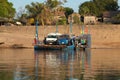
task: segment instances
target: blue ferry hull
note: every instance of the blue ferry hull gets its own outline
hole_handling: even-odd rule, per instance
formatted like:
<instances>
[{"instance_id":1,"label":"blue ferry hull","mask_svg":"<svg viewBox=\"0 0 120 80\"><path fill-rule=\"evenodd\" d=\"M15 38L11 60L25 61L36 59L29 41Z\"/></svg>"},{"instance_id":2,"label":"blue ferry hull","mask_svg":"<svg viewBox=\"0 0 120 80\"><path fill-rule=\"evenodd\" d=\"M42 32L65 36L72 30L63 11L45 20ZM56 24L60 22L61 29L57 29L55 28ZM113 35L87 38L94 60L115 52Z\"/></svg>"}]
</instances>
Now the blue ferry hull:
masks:
<instances>
[{"instance_id":1,"label":"blue ferry hull","mask_svg":"<svg viewBox=\"0 0 120 80\"><path fill-rule=\"evenodd\" d=\"M64 45L35 45L34 48L34 50L74 50L75 48L75 46L73 45L68 46Z\"/></svg>"}]
</instances>

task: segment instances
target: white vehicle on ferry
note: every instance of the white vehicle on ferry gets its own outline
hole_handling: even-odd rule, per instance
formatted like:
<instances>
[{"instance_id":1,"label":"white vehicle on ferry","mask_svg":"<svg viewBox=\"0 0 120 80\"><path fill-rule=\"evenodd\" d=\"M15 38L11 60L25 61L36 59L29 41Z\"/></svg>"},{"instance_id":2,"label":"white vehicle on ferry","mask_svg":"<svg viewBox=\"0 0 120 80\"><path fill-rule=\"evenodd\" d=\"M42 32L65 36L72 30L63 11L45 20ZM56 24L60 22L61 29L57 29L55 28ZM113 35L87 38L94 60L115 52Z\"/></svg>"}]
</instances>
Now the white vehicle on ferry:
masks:
<instances>
[{"instance_id":1,"label":"white vehicle on ferry","mask_svg":"<svg viewBox=\"0 0 120 80\"><path fill-rule=\"evenodd\" d=\"M58 44L58 40L57 42L59 36L63 35L60 33L50 33L46 36L48 37L45 37L44 42L44 44Z\"/></svg>"}]
</instances>

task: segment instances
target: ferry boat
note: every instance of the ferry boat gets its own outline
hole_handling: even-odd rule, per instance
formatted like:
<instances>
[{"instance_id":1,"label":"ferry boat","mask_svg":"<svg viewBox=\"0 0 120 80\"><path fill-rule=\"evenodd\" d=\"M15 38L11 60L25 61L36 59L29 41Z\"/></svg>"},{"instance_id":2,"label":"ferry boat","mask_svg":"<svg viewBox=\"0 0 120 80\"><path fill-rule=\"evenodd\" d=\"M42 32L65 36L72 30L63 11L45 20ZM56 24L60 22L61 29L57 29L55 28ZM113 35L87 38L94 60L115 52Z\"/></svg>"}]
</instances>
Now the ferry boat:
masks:
<instances>
[{"instance_id":1,"label":"ferry boat","mask_svg":"<svg viewBox=\"0 0 120 80\"><path fill-rule=\"evenodd\" d=\"M35 39L35 45L34 45L34 48L35 50L68 50L68 49L74 50L75 49L75 41L74 41L75 39L74 38L62 37L65 36L64 34L60 36L57 37L57 36L52 36L50 37L50 36L47 37L43 40L43 43L40 42L36 42L40 40L37 40ZM49 37L49 38L48 38Z\"/></svg>"},{"instance_id":2,"label":"ferry boat","mask_svg":"<svg viewBox=\"0 0 120 80\"><path fill-rule=\"evenodd\" d=\"M42 43L41 41L40 43L38 36L38 27L36 24L36 32L34 40L34 50L70 50L68 49L74 50L75 48L75 38L68 35L69 34L63 34L59 33L55 32L57 33L49 33L45 38Z\"/></svg>"}]
</instances>

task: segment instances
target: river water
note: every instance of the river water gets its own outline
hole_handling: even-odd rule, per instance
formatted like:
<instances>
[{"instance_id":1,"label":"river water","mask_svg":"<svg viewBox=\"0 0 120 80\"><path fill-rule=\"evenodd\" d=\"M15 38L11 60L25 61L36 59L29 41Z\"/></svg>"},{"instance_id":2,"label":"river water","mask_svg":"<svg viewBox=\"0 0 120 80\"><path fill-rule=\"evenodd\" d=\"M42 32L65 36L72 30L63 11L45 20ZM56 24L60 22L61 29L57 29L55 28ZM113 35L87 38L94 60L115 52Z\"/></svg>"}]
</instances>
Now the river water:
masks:
<instances>
[{"instance_id":1,"label":"river water","mask_svg":"<svg viewBox=\"0 0 120 80\"><path fill-rule=\"evenodd\" d=\"M74 50L64 51L35 51L32 49L0 49L0 80L120 80L120 49L87 49L84 51L80 50L72 51Z\"/></svg>"}]
</instances>

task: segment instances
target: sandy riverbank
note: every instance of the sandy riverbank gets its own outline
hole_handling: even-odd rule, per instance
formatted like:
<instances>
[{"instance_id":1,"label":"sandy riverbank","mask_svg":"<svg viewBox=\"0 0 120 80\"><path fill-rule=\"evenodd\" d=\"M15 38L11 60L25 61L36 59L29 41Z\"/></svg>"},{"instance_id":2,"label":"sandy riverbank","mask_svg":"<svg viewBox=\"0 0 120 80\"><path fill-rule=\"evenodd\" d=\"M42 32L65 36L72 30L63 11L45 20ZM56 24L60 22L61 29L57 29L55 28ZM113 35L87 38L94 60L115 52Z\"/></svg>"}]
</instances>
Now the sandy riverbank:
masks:
<instances>
[{"instance_id":1,"label":"sandy riverbank","mask_svg":"<svg viewBox=\"0 0 120 80\"><path fill-rule=\"evenodd\" d=\"M0 26L0 47L2 48L17 47L17 46L22 47L33 48L33 41L35 33L35 26L5 26L7 27L3 26ZM86 28L88 28L89 27L91 35L92 35L92 48L120 48L120 25L87 25ZM43 40L45 35L51 32L55 32L56 30L55 26L47 26L44 28L41 26L39 26L39 39L42 40ZM63 26L58 26L58 29L60 33L69 33L69 24L67 27ZM77 35L76 36L80 34L81 29L80 26L74 25L73 26L73 34Z\"/></svg>"}]
</instances>

